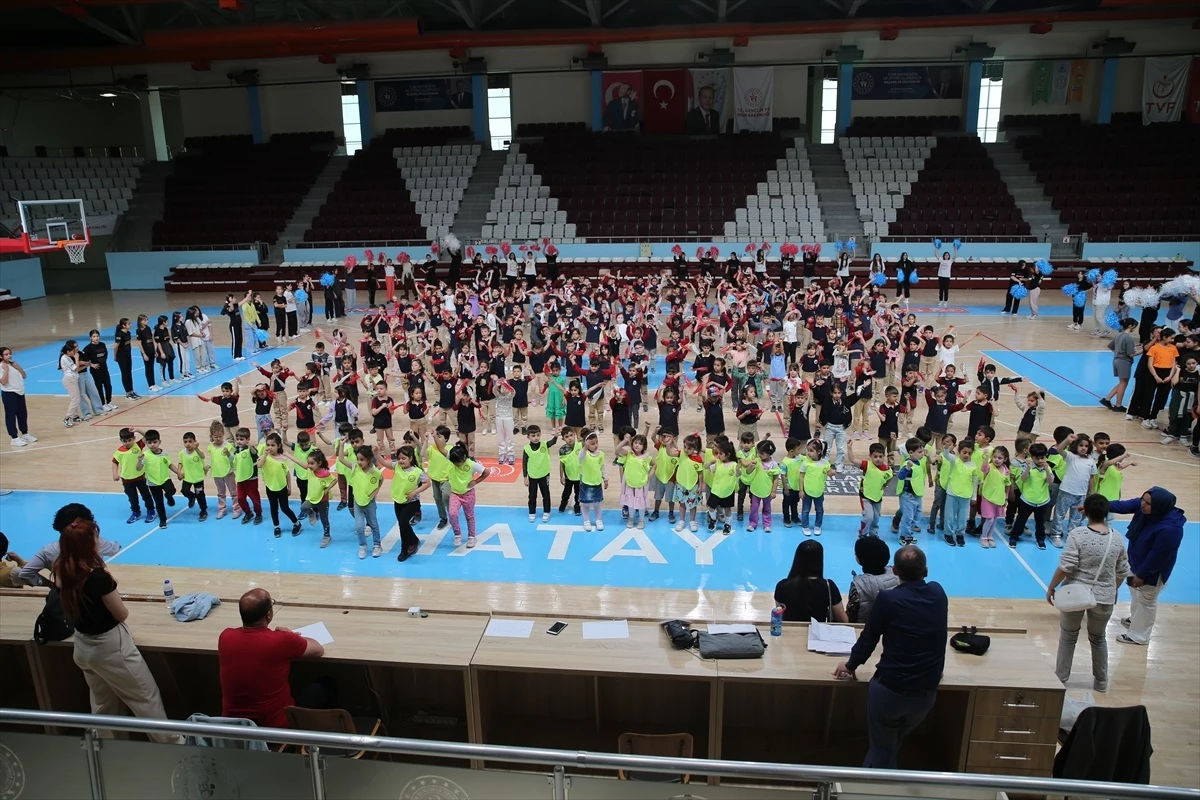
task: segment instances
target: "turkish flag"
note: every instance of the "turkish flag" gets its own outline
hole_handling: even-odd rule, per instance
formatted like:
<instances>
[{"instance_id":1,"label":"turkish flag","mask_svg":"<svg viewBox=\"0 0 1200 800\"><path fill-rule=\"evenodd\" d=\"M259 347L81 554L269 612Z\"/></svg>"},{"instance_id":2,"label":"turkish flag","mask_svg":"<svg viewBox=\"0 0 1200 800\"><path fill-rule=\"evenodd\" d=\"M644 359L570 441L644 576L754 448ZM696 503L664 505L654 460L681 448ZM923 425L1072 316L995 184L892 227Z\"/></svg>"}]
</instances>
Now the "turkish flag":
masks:
<instances>
[{"instance_id":1,"label":"turkish flag","mask_svg":"<svg viewBox=\"0 0 1200 800\"><path fill-rule=\"evenodd\" d=\"M673 69L671 70L646 70L643 74L643 90L644 94L642 128L643 133L654 134L672 134L683 133L687 108L687 78L685 69Z\"/></svg>"}]
</instances>

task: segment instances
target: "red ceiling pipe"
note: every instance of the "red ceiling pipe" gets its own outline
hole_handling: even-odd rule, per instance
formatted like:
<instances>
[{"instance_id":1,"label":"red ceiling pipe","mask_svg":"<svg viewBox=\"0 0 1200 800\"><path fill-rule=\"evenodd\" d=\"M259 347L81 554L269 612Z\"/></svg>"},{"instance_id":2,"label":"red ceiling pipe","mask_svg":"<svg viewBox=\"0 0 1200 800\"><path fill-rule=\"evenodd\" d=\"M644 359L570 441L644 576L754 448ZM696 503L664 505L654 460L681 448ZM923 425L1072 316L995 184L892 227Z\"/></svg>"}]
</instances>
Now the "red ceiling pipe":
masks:
<instances>
[{"instance_id":1,"label":"red ceiling pipe","mask_svg":"<svg viewBox=\"0 0 1200 800\"><path fill-rule=\"evenodd\" d=\"M323 47L335 47L343 43L392 39L401 40L419 38L422 31L418 18L353 22L307 22L253 25L238 25L147 31L143 37L145 47L150 50L165 51L179 51L200 47L218 47L300 45Z\"/></svg>"},{"instance_id":2,"label":"red ceiling pipe","mask_svg":"<svg viewBox=\"0 0 1200 800\"><path fill-rule=\"evenodd\" d=\"M1026 13L971 15L935 18L847 19L811 22L669 26L651 28L465 32L402 36L386 33L388 24L418 25L417 20L307 23L295 26L223 26L146 34L147 46L52 50L7 48L0 56L0 71L24 72L55 68L101 67L208 60L213 61L317 55L324 53L370 53L496 47L578 45L696 39L837 34L885 29L904 30L1025 26L1038 22L1058 23L1177 19L1192 16L1182 9L1126 9L1074 13ZM309 29L303 34L293 30L287 41L252 33L239 36L236 31L247 27L253 29L290 27ZM171 47L150 46L153 41L174 43ZM360 38L347 35L351 28Z\"/></svg>"},{"instance_id":3,"label":"red ceiling pipe","mask_svg":"<svg viewBox=\"0 0 1200 800\"><path fill-rule=\"evenodd\" d=\"M85 6L150 5L170 5L169 0L3 0L2 7L4 11L22 9L45 8L59 8L70 5Z\"/></svg>"}]
</instances>

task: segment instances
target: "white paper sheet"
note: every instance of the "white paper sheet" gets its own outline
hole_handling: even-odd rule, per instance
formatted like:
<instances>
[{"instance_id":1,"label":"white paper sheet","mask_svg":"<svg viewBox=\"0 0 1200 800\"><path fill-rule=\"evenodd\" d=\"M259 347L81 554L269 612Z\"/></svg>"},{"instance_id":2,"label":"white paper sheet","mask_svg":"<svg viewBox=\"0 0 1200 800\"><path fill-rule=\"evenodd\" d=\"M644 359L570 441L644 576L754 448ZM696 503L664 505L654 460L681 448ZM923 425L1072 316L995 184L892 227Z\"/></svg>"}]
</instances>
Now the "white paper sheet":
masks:
<instances>
[{"instance_id":1,"label":"white paper sheet","mask_svg":"<svg viewBox=\"0 0 1200 800\"><path fill-rule=\"evenodd\" d=\"M808 637L808 650L831 655L848 655L857 639L857 634L854 628L848 626L834 625L819 622L811 619Z\"/></svg>"},{"instance_id":2,"label":"white paper sheet","mask_svg":"<svg viewBox=\"0 0 1200 800\"><path fill-rule=\"evenodd\" d=\"M508 638L530 638L534 625L534 621L530 619L522 620L493 619L488 622L484 635L489 637Z\"/></svg>"},{"instance_id":3,"label":"white paper sheet","mask_svg":"<svg viewBox=\"0 0 1200 800\"><path fill-rule=\"evenodd\" d=\"M323 646L333 643L334 639L323 622L317 622L301 628L293 630L294 632L306 638L312 639Z\"/></svg>"},{"instance_id":4,"label":"white paper sheet","mask_svg":"<svg viewBox=\"0 0 1200 800\"><path fill-rule=\"evenodd\" d=\"M629 633L628 624L626 620L612 620L608 621L587 621L582 623L582 637L586 640L591 639L595 640L606 639L629 639Z\"/></svg>"},{"instance_id":5,"label":"white paper sheet","mask_svg":"<svg viewBox=\"0 0 1200 800\"><path fill-rule=\"evenodd\" d=\"M747 623L719 624L715 623L710 623L707 627L708 634L731 633L750 633L755 632L756 628L753 624Z\"/></svg>"}]
</instances>

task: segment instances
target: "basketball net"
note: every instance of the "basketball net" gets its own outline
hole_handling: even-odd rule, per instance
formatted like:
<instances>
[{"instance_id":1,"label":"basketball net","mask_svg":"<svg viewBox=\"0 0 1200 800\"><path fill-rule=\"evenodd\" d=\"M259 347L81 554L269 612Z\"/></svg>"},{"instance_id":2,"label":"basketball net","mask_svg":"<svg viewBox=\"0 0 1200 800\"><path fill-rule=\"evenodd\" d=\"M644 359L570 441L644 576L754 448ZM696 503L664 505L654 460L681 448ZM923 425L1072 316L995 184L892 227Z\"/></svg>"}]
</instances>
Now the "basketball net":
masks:
<instances>
[{"instance_id":1,"label":"basketball net","mask_svg":"<svg viewBox=\"0 0 1200 800\"><path fill-rule=\"evenodd\" d=\"M63 243L62 247L66 252L69 258L70 263L77 264L83 263L85 259L85 251L87 247L87 240L71 241Z\"/></svg>"}]
</instances>

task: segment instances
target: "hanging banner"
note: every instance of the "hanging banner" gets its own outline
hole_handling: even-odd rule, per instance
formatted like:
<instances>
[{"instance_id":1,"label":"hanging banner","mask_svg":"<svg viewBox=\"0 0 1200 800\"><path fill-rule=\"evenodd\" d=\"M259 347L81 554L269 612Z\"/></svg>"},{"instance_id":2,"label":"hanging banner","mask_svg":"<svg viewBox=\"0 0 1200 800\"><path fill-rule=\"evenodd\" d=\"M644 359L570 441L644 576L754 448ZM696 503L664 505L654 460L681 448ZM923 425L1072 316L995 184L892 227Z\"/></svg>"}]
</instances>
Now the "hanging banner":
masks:
<instances>
[{"instance_id":1,"label":"hanging banner","mask_svg":"<svg viewBox=\"0 0 1200 800\"><path fill-rule=\"evenodd\" d=\"M722 132L722 113L725 109L727 82L727 69L700 68L688 70L688 110L685 127L688 134L717 134Z\"/></svg>"},{"instance_id":2,"label":"hanging banner","mask_svg":"<svg viewBox=\"0 0 1200 800\"><path fill-rule=\"evenodd\" d=\"M1034 66L1032 88L1032 105L1036 105L1040 102L1049 104L1050 100L1050 89L1052 81L1053 67L1051 61L1037 61Z\"/></svg>"},{"instance_id":3,"label":"hanging banner","mask_svg":"<svg viewBox=\"0 0 1200 800\"><path fill-rule=\"evenodd\" d=\"M1187 104L1187 119L1194 124L1200 124L1200 57L1193 57L1191 65L1191 71L1188 85Z\"/></svg>"},{"instance_id":4,"label":"hanging banner","mask_svg":"<svg viewBox=\"0 0 1200 800\"><path fill-rule=\"evenodd\" d=\"M734 132L750 131L759 132L770 132L773 128L772 120L773 102L773 67L735 67L733 71L734 91Z\"/></svg>"},{"instance_id":5,"label":"hanging banner","mask_svg":"<svg viewBox=\"0 0 1200 800\"><path fill-rule=\"evenodd\" d=\"M950 66L893 66L889 67L855 67L852 78L853 98L857 100L904 100L961 99L963 95L963 68Z\"/></svg>"},{"instance_id":6,"label":"hanging banner","mask_svg":"<svg viewBox=\"0 0 1200 800\"><path fill-rule=\"evenodd\" d=\"M374 87L376 112L405 112L437 110L473 109L474 101L470 78L429 78L406 80L376 81Z\"/></svg>"},{"instance_id":7,"label":"hanging banner","mask_svg":"<svg viewBox=\"0 0 1200 800\"><path fill-rule=\"evenodd\" d=\"M1084 60L1073 60L1070 65L1070 75L1067 93L1067 104L1084 103L1084 96L1088 67L1088 62Z\"/></svg>"},{"instance_id":8,"label":"hanging banner","mask_svg":"<svg viewBox=\"0 0 1200 800\"><path fill-rule=\"evenodd\" d=\"M1142 99L1143 109L1143 124L1147 125L1156 122L1174 122L1180 119L1183 106L1191 59L1189 56L1145 58Z\"/></svg>"},{"instance_id":9,"label":"hanging banner","mask_svg":"<svg viewBox=\"0 0 1200 800\"><path fill-rule=\"evenodd\" d=\"M647 70L643 72L643 86L645 93L642 122L642 132L649 134L676 134L683 133L685 129L685 118L688 108L688 86L686 69L675 69L673 70Z\"/></svg>"},{"instance_id":10,"label":"hanging banner","mask_svg":"<svg viewBox=\"0 0 1200 800\"><path fill-rule=\"evenodd\" d=\"M643 75L642 71L604 71L602 75L602 84L604 111L602 123L604 131L639 131L641 123L641 113L639 107L642 96Z\"/></svg>"},{"instance_id":11,"label":"hanging banner","mask_svg":"<svg viewBox=\"0 0 1200 800\"><path fill-rule=\"evenodd\" d=\"M1066 60L1057 60L1052 62L1052 78L1050 100L1051 105L1065 105L1067 101L1067 95L1071 73L1071 62Z\"/></svg>"}]
</instances>

